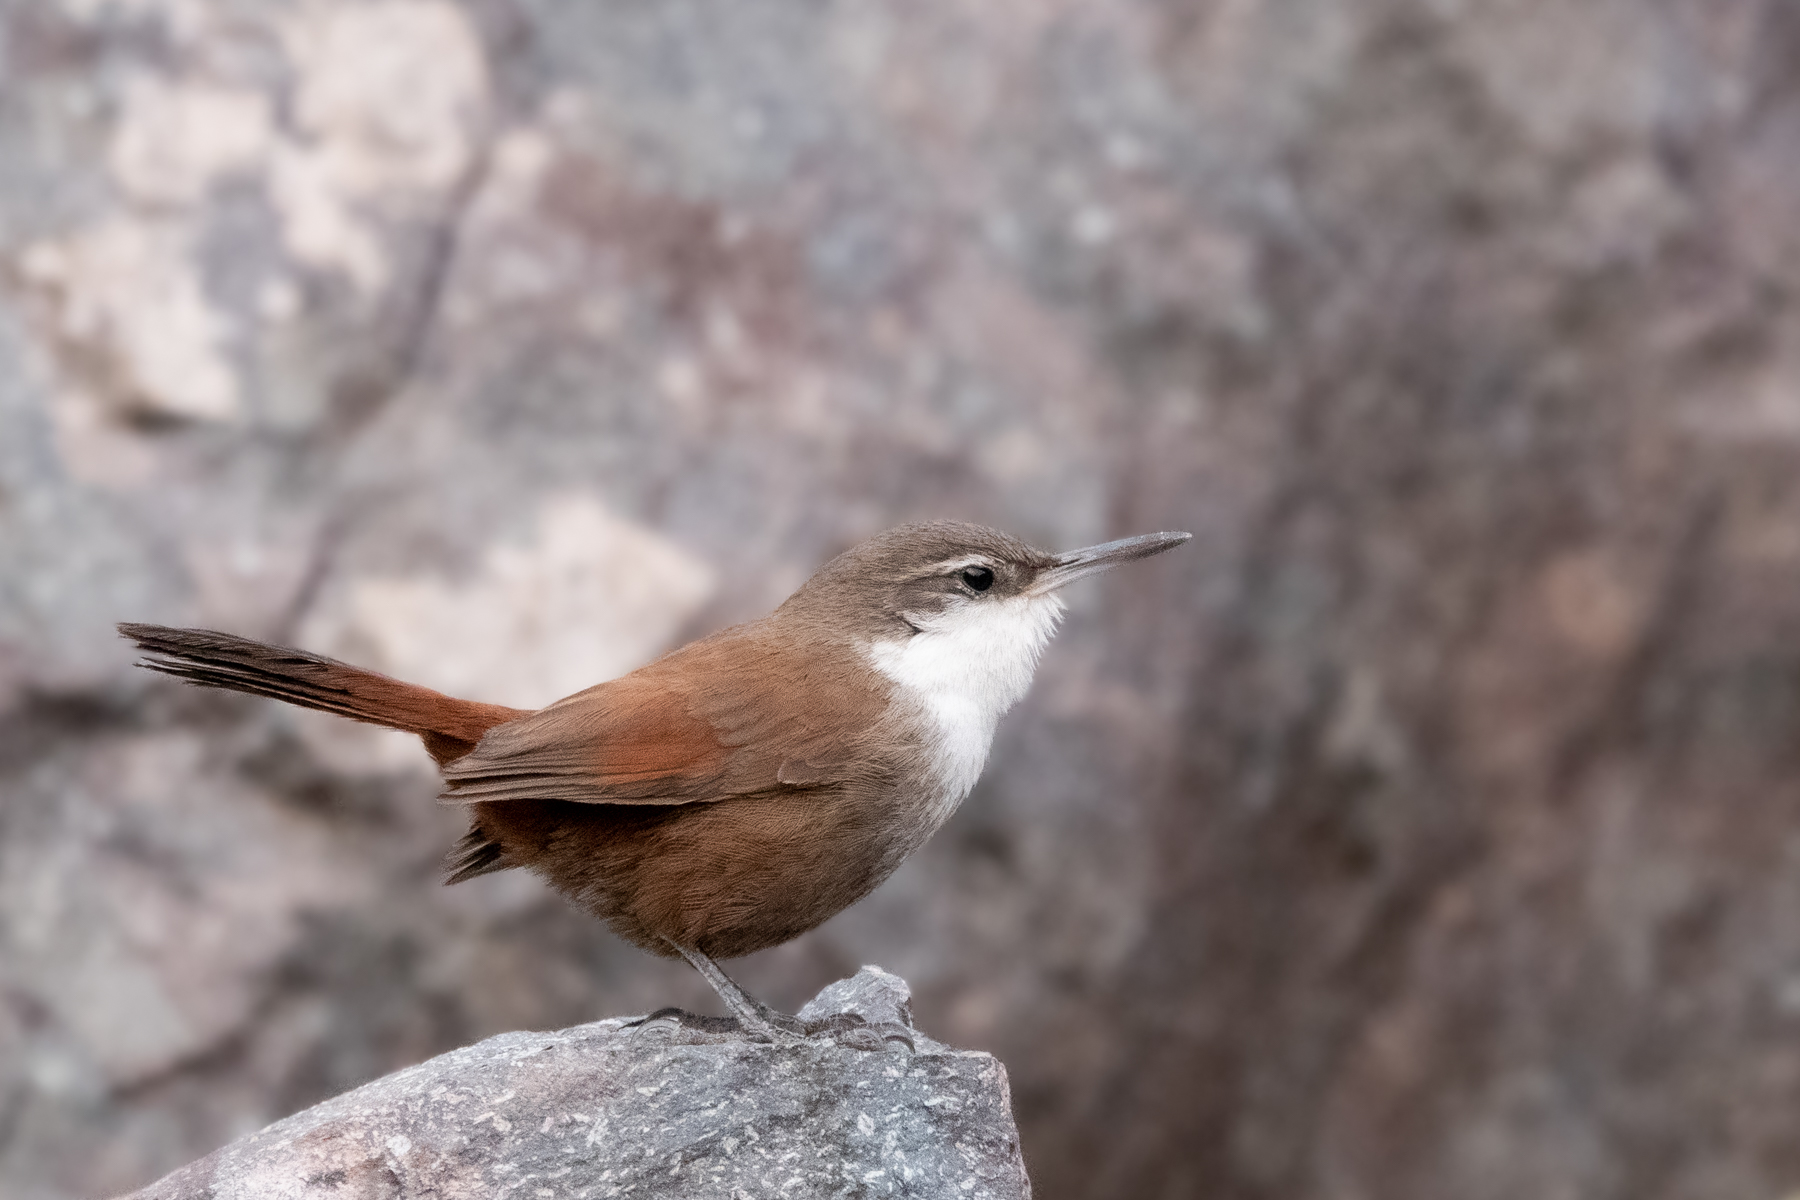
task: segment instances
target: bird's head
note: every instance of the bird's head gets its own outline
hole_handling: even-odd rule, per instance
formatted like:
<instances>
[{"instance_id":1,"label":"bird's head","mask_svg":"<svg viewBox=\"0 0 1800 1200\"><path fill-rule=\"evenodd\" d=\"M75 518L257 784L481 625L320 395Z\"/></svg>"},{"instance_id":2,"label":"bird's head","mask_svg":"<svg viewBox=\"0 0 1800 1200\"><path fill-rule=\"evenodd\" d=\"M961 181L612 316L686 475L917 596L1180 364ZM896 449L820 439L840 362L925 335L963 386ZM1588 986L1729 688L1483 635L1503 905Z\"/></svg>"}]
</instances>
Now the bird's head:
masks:
<instances>
[{"instance_id":1,"label":"bird's head","mask_svg":"<svg viewBox=\"0 0 1800 1200\"><path fill-rule=\"evenodd\" d=\"M1040 654L1064 611L1059 590L1069 583L1127 561L1160 553L1190 539L1188 533L1158 533L1119 540L1060 554L1043 551L1003 532L970 523L938 521L903 525L866 540L821 567L782 609L809 618L822 635L847 636L864 646L879 671L897 683L928 696L966 699L992 721L1025 694Z\"/></svg>"}]
</instances>

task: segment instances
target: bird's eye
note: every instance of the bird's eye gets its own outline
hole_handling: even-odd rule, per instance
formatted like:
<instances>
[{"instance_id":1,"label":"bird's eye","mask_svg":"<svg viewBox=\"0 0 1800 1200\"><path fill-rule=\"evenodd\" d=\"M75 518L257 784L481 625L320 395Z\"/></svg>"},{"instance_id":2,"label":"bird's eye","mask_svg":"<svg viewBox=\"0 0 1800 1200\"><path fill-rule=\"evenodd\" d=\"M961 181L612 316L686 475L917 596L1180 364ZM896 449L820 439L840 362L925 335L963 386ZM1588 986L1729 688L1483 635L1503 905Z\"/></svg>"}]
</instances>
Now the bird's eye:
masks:
<instances>
[{"instance_id":1,"label":"bird's eye","mask_svg":"<svg viewBox=\"0 0 1800 1200\"><path fill-rule=\"evenodd\" d=\"M961 579L976 592L984 592L990 588L994 581L994 572L989 568L981 566L973 566L962 570Z\"/></svg>"}]
</instances>

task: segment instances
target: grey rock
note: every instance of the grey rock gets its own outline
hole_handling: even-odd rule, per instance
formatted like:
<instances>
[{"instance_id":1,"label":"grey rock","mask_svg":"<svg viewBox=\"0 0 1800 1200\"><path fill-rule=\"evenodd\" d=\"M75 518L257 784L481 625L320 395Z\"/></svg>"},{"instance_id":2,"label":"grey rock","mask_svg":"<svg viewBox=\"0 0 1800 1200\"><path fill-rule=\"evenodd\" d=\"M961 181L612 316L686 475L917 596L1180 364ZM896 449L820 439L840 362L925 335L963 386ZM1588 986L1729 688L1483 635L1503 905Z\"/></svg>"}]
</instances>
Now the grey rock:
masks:
<instances>
[{"instance_id":1,"label":"grey rock","mask_svg":"<svg viewBox=\"0 0 1800 1200\"><path fill-rule=\"evenodd\" d=\"M907 983L875 966L827 987L801 1011L812 1037L779 1044L746 1040L733 1021L667 1009L644 1017L608 1019L556 1032L503 1034L402 1070L271 1125L132 1194L135 1200L275 1200L504 1196L565 1197L916 1196L1000 1200L1029 1196L1005 1069L990 1054L952 1049L912 1031ZM866 1027L897 1032L858 1040Z\"/></svg>"}]
</instances>

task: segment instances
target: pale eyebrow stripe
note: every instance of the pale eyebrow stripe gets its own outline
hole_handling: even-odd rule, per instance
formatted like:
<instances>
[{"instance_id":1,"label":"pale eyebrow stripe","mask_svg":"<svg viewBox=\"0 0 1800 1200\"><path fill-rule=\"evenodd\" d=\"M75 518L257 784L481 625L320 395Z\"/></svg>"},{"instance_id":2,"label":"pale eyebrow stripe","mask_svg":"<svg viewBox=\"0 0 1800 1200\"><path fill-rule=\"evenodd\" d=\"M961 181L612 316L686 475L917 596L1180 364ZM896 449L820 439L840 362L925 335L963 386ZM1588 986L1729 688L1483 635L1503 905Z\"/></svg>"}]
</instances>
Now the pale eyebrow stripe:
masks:
<instances>
[{"instance_id":1,"label":"pale eyebrow stripe","mask_svg":"<svg viewBox=\"0 0 1800 1200\"><path fill-rule=\"evenodd\" d=\"M978 565L994 570L996 563L990 556L979 555L939 562L927 568L920 578L947 573Z\"/></svg>"}]
</instances>

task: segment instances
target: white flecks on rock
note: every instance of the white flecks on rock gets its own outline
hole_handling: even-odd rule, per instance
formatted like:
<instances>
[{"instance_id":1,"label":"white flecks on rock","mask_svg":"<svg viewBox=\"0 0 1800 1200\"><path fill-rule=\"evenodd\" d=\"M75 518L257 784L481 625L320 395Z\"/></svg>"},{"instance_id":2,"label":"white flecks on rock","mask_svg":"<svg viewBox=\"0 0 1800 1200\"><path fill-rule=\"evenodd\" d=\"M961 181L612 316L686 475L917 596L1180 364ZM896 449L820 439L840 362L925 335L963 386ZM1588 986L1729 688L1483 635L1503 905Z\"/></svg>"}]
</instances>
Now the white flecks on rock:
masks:
<instances>
[{"instance_id":1,"label":"white flecks on rock","mask_svg":"<svg viewBox=\"0 0 1800 1200\"><path fill-rule=\"evenodd\" d=\"M604 1021L554 1033L502 1035L382 1079L248 1136L136 1193L136 1200L313 1196L321 1194L311 1180L354 1191L367 1183L396 1198L507 1194L648 1194L674 1196L840 1194L847 1180L892 1194L902 1178L909 1194L966 1194L980 1180L998 1197L1029 1197L1004 1071L986 1054L954 1050L913 1032L916 1051L890 1042L885 1050L858 1050L825 1035L786 1047L746 1041L731 1022L684 1015L672 1025L678 1055L640 1036L645 1019ZM830 987L803 1010L809 1023L910 1024L905 983L875 967ZM456 1090L502 1086L513 1100L517 1130L502 1160L440 1119L439 1098ZM934 1085L913 1082L924 1070L888 1071L894 1061L984 1066L955 1076L957 1105L935 1104ZM551 1131L571 1101L601 1106L580 1152ZM669 1120L654 1125L632 1120L646 1108L645 1094L661 1094ZM889 1128L878 1147L868 1139L875 1122L861 1107L873 1099L881 1102ZM521 1071L522 1050L556 1048L545 1070ZM636 1131L597 1150L597 1134L614 1118ZM507 1123L490 1112L479 1118L505 1133ZM718 1135L722 1128L743 1129L743 1137ZM736 1154L748 1141L755 1154Z\"/></svg>"}]
</instances>

